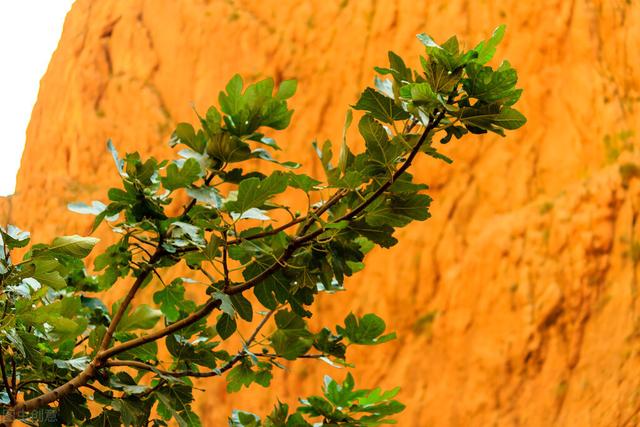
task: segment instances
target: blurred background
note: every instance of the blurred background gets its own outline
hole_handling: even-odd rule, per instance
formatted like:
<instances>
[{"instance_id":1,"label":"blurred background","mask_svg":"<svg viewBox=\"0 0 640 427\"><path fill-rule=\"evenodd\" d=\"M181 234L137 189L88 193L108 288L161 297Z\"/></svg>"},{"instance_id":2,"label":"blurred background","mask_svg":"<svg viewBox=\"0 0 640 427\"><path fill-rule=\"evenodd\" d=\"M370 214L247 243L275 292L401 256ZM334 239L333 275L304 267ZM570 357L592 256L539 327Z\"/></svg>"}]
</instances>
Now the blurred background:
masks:
<instances>
[{"instance_id":1,"label":"blurred background","mask_svg":"<svg viewBox=\"0 0 640 427\"><path fill-rule=\"evenodd\" d=\"M399 399L408 405L398 424L404 426L637 426L640 407L640 321L638 299L640 160L637 143L640 126L640 4L634 0L480 0L343 0L311 1L269 0L76 0L65 20L61 38L44 75L30 121L14 194L0 199L0 220L31 231L35 241L44 241L58 234L89 234L91 219L66 212L67 202L105 200L106 189L119 183L104 141L112 137L120 152L138 150L144 155L169 156L167 141L176 123L194 120L192 104L204 112L227 80L237 71L251 80L264 76L300 80L292 126L279 137L285 158L303 163L307 173L322 176L310 144L313 139L340 140L345 111L374 77L373 65L386 65L387 50L395 50L415 66L423 49L414 36L423 31L442 41L454 34L472 47L504 22L508 32L495 60L508 59L518 71L524 93L518 107L530 119L525 127L502 138L495 136L470 137L442 148L456 162L449 167L425 158L416 163L415 174L431 187L433 219L402 229L397 247L369 254L365 270L349 280L347 293L319 300L315 314L329 324L352 312L376 311L400 337L384 346L352 352L356 380L361 386L403 387ZM298 395L317 393L324 372L342 380L347 374L309 360L275 374L273 389L254 388L226 396L224 380L208 379L194 406L208 426L223 426L232 406L264 413L278 398L293 404ZM0 157L10 156L8 135L4 134ZM15 66L11 57L5 57L2 68ZM22 134L9 139L21 145ZM53 29L46 43L57 40ZM30 56L28 48L17 56Z\"/></svg>"}]
</instances>

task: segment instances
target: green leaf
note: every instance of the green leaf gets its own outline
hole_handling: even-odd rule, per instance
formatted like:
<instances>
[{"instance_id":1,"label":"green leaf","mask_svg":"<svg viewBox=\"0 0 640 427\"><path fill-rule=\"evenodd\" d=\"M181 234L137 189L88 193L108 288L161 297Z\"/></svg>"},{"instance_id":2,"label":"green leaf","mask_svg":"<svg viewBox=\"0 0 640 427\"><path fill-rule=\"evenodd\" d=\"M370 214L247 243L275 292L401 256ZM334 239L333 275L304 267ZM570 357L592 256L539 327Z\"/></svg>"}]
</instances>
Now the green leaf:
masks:
<instances>
[{"instance_id":1,"label":"green leaf","mask_svg":"<svg viewBox=\"0 0 640 427\"><path fill-rule=\"evenodd\" d=\"M509 107L503 107L495 123L499 126L509 130L514 130L519 128L525 124L527 120L524 115L517 110Z\"/></svg>"},{"instance_id":2,"label":"green leaf","mask_svg":"<svg viewBox=\"0 0 640 427\"><path fill-rule=\"evenodd\" d=\"M405 149L398 144L394 144L389 141L388 135L383 126L367 114L362 117L358 125L359 130L365 141L370 160L382 166L384 169L389 170L394 166L398 158Z\"/></svg>"},{"instance_id":3,"label":"green leaf","mask_svg":"<svg viewBox=\"0 0 640 427\"><path fill-rule=\"evenodd\" d=\"M184 144L198 153L203 153L205 146L205 140L197 136L192 125L188 123L178 123L170 141L170 145L174 146L179 143Z\"/></svg>"},{"instance_id":4,"label":"green leaf","mask_svg":"<svg viewBox=\"0 0 640 427\"><path fill-rule=\"evenodd\" d=\"M413 105L424 107L429 111L440 104L436 94L428 83L415 83L413 84L403 86L400 90L401 97L413 103Z\"/></svg>"},{"instance_id":5,"label":"green leaf","mask_svg":"<svg viewBox=\"0 0 640 427\"><path fill-rule=\"evenodd\" d=\"M480 42L473 50L477 52L478 56L476 60L479 64L484 64L491 60L495 54L497 47L502 40L504 36L506 29L506 25L502 24L495 29L490 39L489 40Z\"/></svg>"},{"instance_id":6,"label":"green leaf","mask_svg":"<svg viewBox=\"0 0 640 427\"><path fill-rule=\"evenodd\" d=\"M422 146L421 151L430 156L436 159L441 160L448 164L454 163L452 162L454 161L445 155L437 151L436 148L430 145L424 145Z\"/></svg>"},{"instance_id":7,"label":"green leaf","mask_svg":"<svg viewBox=\"0 0 640 427\"><path fill-rule=\"evenodd\" d=\"M399 83L412 81L412 73L411 69L406 66L403 59L392 51L388 51L388 55L390 66L390 68L373 67L377 72L384 75L388 74L392 74L395 81Z\"/></svg>"},{"instance_id":8,"label":"green leaf","mask_svg":"<svg viewBox=\"0 0 640 427\"><path fill-rule=\"evenodd\" d=\"M187 188L187 195L198 201L212 206L218 209L222 206L222 199L217 189L213 187L203 187L199 188Z\"/></svg>"},{"instance_id":9,"label":"green leaf","mask_svg":"<svg viewBox=\"0 0 640 427\"><path fill-rule=\"evenodd\" d=\"M301 317L294 313L288 310L279 310L275 315L275 320L276 324L279 329L305 329L306 325L304 321Z\"/></svg>"},{"instance_id":10,"label":"green leaf","mask_svg":"<svg viewBox=\"0 0 640 427\"><path fill-rule=\"evenodd\" d=\"M165 243L165 249L169 243L170 244L176 247L185 247L191 245L199 247L205 247L206 243L203 234L203 230L197 226L186 222L178 221L174 221L169 228L168 233L170 237Z\"/></svg>"},{"instance_id":11,"label":"green leaf","mask_svg":"<svg viewBox=\"0 0 640 427\"><path fill-rule=\"evenodd\" d=\"M154 327L162 315L162 312L147 305L144 304L137 307L132 311L128 311L123 317L117 327L117 331L129 331L139 329L150 329Z\"/></svg>"},{"instance_id":12,"label":"green leaf","mask_svg":"<svg viewBox=\"0 0 640 427\"><path fill-rule=\"evenodd\" d=\"M286 99L291 96L295 90L295 83L291 81L283 82L277 95L273 97L274 81L270 78L259 81L247 87L246 91L242 94L243 84L240 75L235 75L226 87L226 92L220 92L219 100L222 111L228 115L223 117L227 130L232 134L237 136L252 135L259 127L264 126L279 130L287 127L290 121L293 112L287 108Z\"/></svg>"},{"instance_id":13,"label":"green leaf","mask_svg":"<svg viewBox=\"0 0 640 427\"><path fill-rule=\"evenodd\" d=\"M325 327L319 333L315 334L313 346L324 354L332 356L341 359L345 359L346 348L345 344L340 341L342 341L342 337L332 334L329 329Z\"/></svg>"},{"instance_id":14,"label":"green leaf","mask_svg":"<svg viewBox=\"0 0 640 427\"><path fill-rule=\"evenodd\" d=\"M272 156L270 152L262 148L258 148L251 151L251 158L256 158L268 161L279 165L289 169L296 169L302 166L298 163L290 161L285 161L283 162L276 159Z\"/></svg>"},{"instance_id":15,"label":"green leaf","mask_svg":"<svg viewBox=\"0 0 640 427\"><path fill-rule=\"evenodd\" d=\"M20 248L24 247L29 244L30 238L30 234L12 225L8 225L6 230L0 226L0 245L5 245L7 249Z\"/></svg>"},{"instance_id":16,"label":"green leaf","mask_svg":"<svg viewBox=\"0 0 640 427\"><path fill-rule=\"evenodd\" d=\"M371 88L367 88L362 94L359 100L353 108L357 110L369 111L376 119L391 124L398 120L403 120L408 119L411 115L395 104L394 100Z\"/></svg>"},{"instance_id":17,"label":"green leaf","mask_svg":"<svg viewBox=\"0 0 640 427\"><path fill-rule=\"evenodd\" d=\"M250 146L239 138L224 131L220 131L211 137L206 146L206 152L210 157L219 161L229 163L240 162L249 159L251 156L251 150Z\"/></svg>"},{"instance_id":18,"label":"green leaf","mask_svg":"<svg viewBox=\"0 0 640 427\"><path fill-rule=\"evenodd\" d=\"M417 35L417 37L424 46L428 48L433 49L444 50L441 46L436 43L430 36L424 33L422 33Z\"/></svg>"},{"instance_id":19,"label":"green leaf","mask_svg":"<svg viewBox=\"0 0 640 427\"><path fill-rule=\"evenodd\" d=\"M111 139L110 138L107 142L107 148L112 155L115 164L119 174L123 177L124 171L124 160L119 159L119 155Z\"/></svg>"},{"instance_id":20,"label":"green leaf","mask_svg":"<svg viewBox=\"0 0 640 427\"><path fill-rule=\"evenodd\" d=\"M366 211L367 213L365 219L368 224L372 226L381 226L388 225L394 227L404 227L413 220L423 221L430 217L428 209L431 199L428 195L411 193L401 193L399 194L394 194L386 198L379 198L369 205Z\"/></svg>"},{"instance_id":21,"label":"green leaf","mask_svg":"<svg viewBox=\"0 0 640 427\"><path fill-rule=\"evenodd\" d=\"M191 411L191 404L193 401L192 391L191 386L179 384L173 384L173 385L162 387L154 393L161 405L171 414L173 419L177 422L180 427L201 427L200 421L196 414Z\"/></svg>"},{"instance_id":22,"label":"green leaf","mask_svg":"<svg viewBox=\"0 0 640 427\"><path fill-rule=\"evenodd\" d=\"M123 426L129 426L140 427L148 425L148 421L151 409L154 403L153 399L141 399L137 397L125 397L127 398L115 399L111 402L114 409L117 409L121 415Z\"/></svg>"},{"instance_id":23,"label":"green leaf","mask_svg":"<svg viewBox=\"0 0 640 427\"><path fill-rule=\"evenodd\" d=\"M77 424L78 421L89 420L91 417L91 413L87 406L87 400L81 393L76 392L64 395L59 401L58 412L60 420L69 425L73 424Z\"/></svg>"},{"instance_id":24,"label":"green leaf","mask_svg":"<svg viewBox=\"0 0 640 427\"><path fill-rule=\"evenodd\" d=\"M451 139L454 135L457 139L459 139L463 136L468 133L467 129L461 126L449 126L444 129L446 133L446 136L441 139L440 142L442 144L447 144Z\"/></svg>"},{"instance_id":25,"label":"green leaf","mask_svg":"<svg viewBox=\"0 0 640 427\"><path fill-rule=\"evenodd\" d=\"M116 356L118 359L125 360L135 360L152 363L157 361L158 351L158 346L156 342L150 342L139 346L135 347ZM131 339L135 338L135 335L129 333L128 336ZM118 333L118 339L123 338L122 333Z\"/></svg>"},{"instance_id":26,"label":"green leaf","mask_svg":"<svg viewBox=\"0 0 640 427\"><path fill-rule=\"evenodd\" d=\"M280 100L285 100L291 98L295 94L297 87L297 80L285 80L280 84L276 98Z\"/></svg>"},{"instance_id":27,"label":"green leaf","mask_svg":"<svg viewBox=\"0 0 640 427\"><path fill-rule=\"evenodd\" d=\"M461 110L461 120L465 125L490 131L503 135L501 128L512 130L520 127L526 123L526 119L521 113L514 109L507 107L502 107L497 104L490 104L477 107L466 107Z\"/></svg>"},{"instance_id":28,"label":"green leaf","mask_svg":"<svg viewBox=\"0 0 640 427\"><path fill-rule=\"evenodd\" d=\"M79 316L81 305L78 297L68 297L46 305L41 305L23 312L16 316L18 320L31 327L40 329L44 331L44 325L47 324L47 337L54 342L62 342L67 339L74 339L85 331L88 324L88 320ZM20 334L20 338L25 342L25 337Z\"/></svg>"},{"instance_id":29,"label":"green leaf","mask_svg":"<svg viewBox=\"0 0 640 427\"><path fill-rule=\"evenodd\" d=\"M33 367L37 369L41 369L43 362L44 356L38 344L38 340L33 334L18 330L17 330L13 340L12 341L20 340L21 346L17 348L24 349L26 359Z\"/></svg>"},{"instance_id":30,"label":"green leaf","mask_svg":"<svg viewBox=\"0 0 640 427\"><path fill-rule=\"evenodd\" d=\"M89 427L118 427L122 426L121 416L119 412L107 409L102 412L96 417L88 421L85 425Z\"/></svg>"},{"instance_id":31,"label":"green leaf","mask_svg":"<svg viewBox=\"0 0 640 427\"><path fill-rule=\"evenodd\" d=\"M89 255L94 246L99 242L99 239L92 237L84 237L76 235L69 236L64 236L55 238L50 246L37 254L38 257L45 253L61 254L78 258L83 258Z\"/></svg>"},{"instance_id":32,"label":"green leaf","mask_svg":"<svg viewBox=\"0 0 640 427\"><path fill-rule=\"evenodd\" d=\"M448 71L447 67L436 61L430 60L432 61L423 61L422 64L425 74L427 82L434 93L441 93L448 95L454 89L462 74L462 69L455 72Z\"/></svg>"},{"instance_id":33,"label":"green leaf","mask_svg":"<svg viewBox=\"0 0 640 427\"><path fill-rule=\"evenodd\" d=\"M231 417L229 419L229 427L262 427L261 419L256 415L248 412L237 410L233 410Z\"/></svg>"},{"instance_id":34,"label":"green leaf","mask_svg":"<svg viewBox=\"0 0 640 427\"><path fill-rule=\"evenodd\" d=\"M185 289L180 280L173 282L168 286L154 294L153 299L155 303L160 305L161 310L169 322L174 322L178 320L180 316L180 312L183 308L186 311L191 311L196 307L194 302L185 300Z\"/></svg>"},{"instance_id":35,"label":"green leaf","mask_svg":"<svg viewBox=\"0 0 640 427\"><path fill-rule=\"evenodd\" d=\"M321 182L307 175L303 174L297 174L292 172L288 172L289 184L290 186L295 188L300 189L307 193L315 189Z\"/></svg>"},{"instance_id":36,"label":"green leaf","mask_svg":"<svg viewBox=\"0 0 640 427\"><path fill-rule=\"evenodd\" d=\"M91 361L90 357L84 356L80 357L66 360L61 360L57 359L53 360L54 365L58 368L63 369L74 371L81 371L85 369Z\"/></svg>"},{"instance_id":37,"label":"green leaf","mask_svg":"<svg viewBox=\"0 0 640 427\"><path fill-rule=\"evenodd\" d=\"M329 183L333 184L338 177L340 172L339 169L333 167L331 163L333 156L332 148L330 140L326 140L320 148L315 140L312 144L322 164Z\"/></svg>"},{"instance_id":38,"label":"green leaf","mask_svg":"<svg viewBox=\"0 0 640 427\"><path fill-rule=\"evenodd\" d=\"M248 387L254 382L255 378L255 374L248 363L249 362L243 361L231 370L227 376L227 392L231 392L230 393L239 391L243 386Z\"/></svg>"},{"instance_id":39,"label":"green leaf","mask_svg":"<svg viewBox=\"0 0 640 427\"><path fill-rule=\"evenodd\" d=\"M227 339L236 331L237 327L235 319L228 314L224 312L219 318L216 324L216 330L219 335L222 339Z\"/></svg>"},{"instance_id":40,"label":"green leaf","mask_svg":"<svg viewBox=\"0 0 640 427\"><path fill-rule=\"evenodd\" d=\"M359 319L354 314L349 314L345 319L345 327L337 326L336 328L339 333L348 338L353 344L368 345L373 345L388 341L395 338L395 334L390 334L382 336L386 327L384 320L374 314L370 313L365 315Z\"/></svg>"},{"instance_id":41,"label":"green leaf","mask_svg":"<svg viewBox=\"0 0 640 427\"><path fill-rule=\"evenodd\" d=\"M280 151L281 149L274 139L270 137L264 136L263 134L259 133L255 133L248 137L248 140L254 141L274 149Z\"/></svg>"},{"instance_id":42,"label":"green leaf","mask_svg":"<svg viewBox=\"0 0 640 427\"><path fill-rule=\"evenodd\" d=\"M232 303L231 298L228 294L221 292L216 291L212 295L213 298L220 301L220 310L233 318L235 315L235 309Z\"/></svg>"},{"instance_id":43,"label":"green leaf","mask_svg":"<svg viewBox=\"0 0 640 427\"><path fill-rule=\"evenodd\" d=\"M211 138L211 136L219 132L221 128L221 121L222 117L216 107L210 106L206 114L204 119L196 112L198 116L203 129L208 137Z\"/></svg>"},{"instance_id":44,"label":"green leaf","mask_svg":"<svg viewBox=\"0 0 640 427\"><path fill-rule=\"evenodd\" d=\"M240 184L238 190L236 201L230 201L225 204L225 209L230 212L235 212L241 214L250 209L260 207L268 200L275 195L283 192L287 187L288 179L286 174L276 171L268 177L262 180L258 178L251 178L243 180Z\"/></svg>"},{"instance_id":45,"label":"green leaf","mask_svg":"<svg viewBox=\"0 0 640 427\"><path fill-rule=\"evenodd\" d=\"M60 274L58 271L50 271L52 272L37 273L32 276L39 282L43 285L48 286L56 290L60 290L66 287L66 282L64 278Z\"/></svg>"},{"instance_id":46,"label":"green leaf","mask_svg":"<svg viewBox=\"0 0 640 427\"><path fill-rule=\"evenodd\" d=\"M180 168L176 162L172 163L166 168L167 175L161 178L163 186L167 189L171 191L181 188L187 187L197 180L201 175L201 171L200 166L197 160L193 158L189 158L184 161Z\"/></svg>"},{"instance_id":47,"label":"green leaf","mask_svg":"<svg viewBox=\"0 0 640 427\"><path fill-rule=\"evenodd\" d=\"M262 305L268 309L274 309L277 307L278 303L274 295L274 284L272 280L268 280L260 283L253 289L255 295L258 300Z\"/></svg>"},{"instance_id":48,"label":"green leaf","mask_svg":"<svg viewBox=\"0 0 640 427\"><path fill-rule=\"evenodd\" d=\"M465 69L469 78L463 80L463 87L470 97L478 99L488 104L496 103L508 106L515 104L521 96L522 90L514 88L518 79L516 70L513 69L507 61L504 61L497 70L474 63L468 64Z\"/></svg>"},{"instance_id":49,"label":"green leaf","mask_svg":"<svg viewBox=\"0 0 640 427\"><path fill-rule=\"evenodd\" d=\"M272 334L270 338L272 347L278 355L288 360L294 360L301 355L306 354L313 344L313 334L305 329L279 329Z\"/></svg>"},{"instance_id":50,"label":"green leaf","mask_svg":"<svg viewBox=\"0 0 640 427\"><path fill-rule=\"evenodd\" d=\"M242 294L235 294L230 296L231 302L235 310L241 318L249 322L253 320L253 311L252 306L249 300L245 298Z\"/></svg>"},{"instance_id":51,"label":"green leaf","mask_svg":"<svg viewBox=\"0 0 640 427\"><path fill-rule=\"evenodd\" d=\"M421 58L425 71L432 67L429 63L434 63L451 73L455 74L466 64L477 56L477 52L471 51L463 54L459 52L459 47L457 39L455 36L451 38L441 45L438 45L431 37L426 34L419 34L417 37L424 45L429 56L429 61L427 62Z\"/></svg>"},{"instance_id":52,"label":"green leaf","mask_svg":"<svg viewBox=\"0 0 640 427\"><path fill-rule=\"evenodd\" d=\"M392 226L386 225L371 226L363 220L352 221L349 228L366 238L372 242L385 248L389 248L398 243L397 239L393 237L394 230Z\"/></svg>"},{"instance_id":53,"label":"green leaf","mask_svg":"<svg viewBox=\"0 0 640 427\"><path fill-rule=\"evenodd\" d=\"M226 94L220 92L219 100L223 113L232 114L241 109L244 104L242 97L243 81L242 77L238 74L235 74L229 81L226 86Z\"/></svg>"},{"instance_id":54,"label":"green leaf","mask_svg":"<svg viewBox=\"0 0 640 427\"><path fill-rule=\"evenodd\" d=\"M134 204L137 200L135 193L130 193L121 189L115 188L111 188L108 192L108 196L110 200L114 202L118 202L127 205Z\"/></svg>"},{"instance_id":55,"label":"green leaf","mask_svg":"<svg viewBox=\"0 0 640 427\"><path fill-rule=\"evenodd\" d=\"M306 329L306 325L303 319L296 314L286 310L280 310L275 315L275 321L278 329L270 336L271 344L277 354L288 360L293 360L309 351L314 341L314 336Z\"/></svg>"},{"instance_id":56,"label":"green leaf","mask_svg":"<svg viewBox=\"0 0 640 427\"><path fill-rule=\"evenodd\" d=\"M347 168L353 160L354 157L349 148L347 144L347 131L350 126L352 122L353 117L352 110L348 109L346 114L345 121L343 128L342 143L338 163L338 168L341 173L345 173Z\"/></svg>"}]
</instances>

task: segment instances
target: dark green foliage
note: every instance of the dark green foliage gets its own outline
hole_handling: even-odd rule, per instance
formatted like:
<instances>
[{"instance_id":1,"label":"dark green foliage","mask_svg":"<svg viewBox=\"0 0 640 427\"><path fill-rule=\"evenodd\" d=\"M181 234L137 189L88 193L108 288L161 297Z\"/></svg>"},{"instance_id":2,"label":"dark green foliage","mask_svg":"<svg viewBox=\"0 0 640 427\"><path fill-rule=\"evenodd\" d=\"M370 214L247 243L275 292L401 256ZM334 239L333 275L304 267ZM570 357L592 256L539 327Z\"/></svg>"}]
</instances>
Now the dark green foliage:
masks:
<instances>
[{"instance_id":1,"label":"dark green foliage","mask_svg":"<svg viewBox=\"0 0 640 427\"><path fill-rule=\"evenodd\" d=\"M290 412L289 405L281 403L277 404L271 413L262 420L257 415L241 411L234 411L228 422L231 427L296 427L311 426L320 421L320 425L333 426L371 426L394 423L392 416L404 410L405 406L401 403L392 399L400 392L398 388L383 393L379 388L371 390L362 389L356 390L352 375L348 374L342 385L329 377L325 377L322 396L312 396L299 400L301 405L294 412Z\"/></svg>"},{"instance_id":2,"label":"dark green foliage","mask_svg":"<svg viewBox=\"0 0 640 427\"><path fill-rule=\"evenodd\" d=\"M516 72L506 61L496 69L486 66L505 32L500 26L491 38L466 52L461 51L455 36L441 45L426 35L418 36L427 51L420 70L410 69L398 55L389 52L389 67L375 69L390 80L376 79L376 88L366 88L353 107L365 150L352 152L345 136L354 118L351 109L347 112L341 145L313 144L325 173L323 180L290 171L298 165L273 158L280 146L264 132L287 128L293 115L286 102L296 91L296 81L284 81L277 87L271 78L246 86L239 75L233 77L219 96L219 105L197 116L197 125L178 123L169 144L180 147L179 158L169 160L143 159L137 152L120 156L111 142L107 144L123 184L108 191L108 202L74 203L68 207L78 213L95 215L94 228L106 222L119 238L96 255L91 269L82 262L98 242L94 237L62 236L47 244L32 245L20 262L11 253L29 245L29 235L12 226L0 229L0 364L3 374L0 390L0 405L11 413L41 409L53 411L56 419L39 425L138 426L201 425L192 407L196 391L190 378L225 376L228 393L256 384L268 388L283 362L309 358L336 366L347 366L349 346L381 344L395 338L379 316L348 314L340 326L309 328L308 320L316 294L344 291L345 279L364 268L365 256L374 246L389 248L396 244L395 230L429 218L430 198L425 184L416 182L408 170L413 160L422 154L451 163L436 147L464 135L518 129L526 118L512 107L520 97ZM282 402L265 418L237 410L229 420L231 426L372 426L390 422L405 407L393 399L398 391L356 390L350 373L342 384L326 378L322 396L303 398L295 412ZM308 207L301 213L282 203L293 193L307 195ZM268 174L248 170L255 160L271 162L279 169ZM107 293L123 294L127 295L109 307L100 300ZM174 277L170 268L185 264L191 271L188 277ZM142 305L136 295L145 286L153 297ZM89 412L88 399L101 412Z\"/></svg>"}]
</instances>

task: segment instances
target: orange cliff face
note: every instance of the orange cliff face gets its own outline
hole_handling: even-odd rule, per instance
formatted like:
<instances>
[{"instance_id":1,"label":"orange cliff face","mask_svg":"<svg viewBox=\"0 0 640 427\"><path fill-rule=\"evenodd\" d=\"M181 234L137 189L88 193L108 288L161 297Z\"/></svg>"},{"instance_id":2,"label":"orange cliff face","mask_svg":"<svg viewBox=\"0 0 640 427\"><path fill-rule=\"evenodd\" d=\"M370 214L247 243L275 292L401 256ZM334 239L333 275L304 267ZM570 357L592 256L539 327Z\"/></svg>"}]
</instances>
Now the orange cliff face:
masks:
<instances>
[{"instance_id":1,"label":"orange cliff face","mask_svg":"<svg viewBox=\"0 0 640 427\"><path fill-rule=\"evenodd\" d=\"M632 1L560 0L542 2L435 0L430 2L357 0L325 2L274 1L77 0L67 19L61 41L45 76L31 122L15 195L0 203L0 214L42 241L61 233L89 233L88 219L65 211L69 201L104 199L107 187L117 185L117 176L104 142L111 137L121 152L138 150L145 155L168 156L167 137L178 121L193 121L191 101L202 111L216 100L217 92L235 71L252 79L263 75L299 79L299 91L292 103L296 110L292 127L279 137L287 158L305 163L307 172L321 175L309 143L313 138L339 140L346 108L373 77L372 65L385 65L388 49L415 59L422 49L413 36L426 31L441 40L453 34L473 45L503 22L509 30L497 58L508 58L519 72L524 94L519 105L530 121L524 128L505 137L476 137L449 144L443 150L457 161L450 168L424 158L416 164L415 173L431 186L433 218L400 231L400 244L390 250L377 250L368 257L367 268L348 282L348 293L321 299L315 310L330 324L350 312L377 311L400 338L383 346L353 351L354 375L362 386L402 387L401 399L408 405L399 422L403 426L605 426L637 423L632 414L640 405L640 320L637 300L638 229L640 182L619 167L640 162L635 145L640 122L640 4ZM294 403L298 395L318 392L324 371L342 379L346 372L300 361L285 372L276 373L272 391L258 387L227 397L222 379L208 379L195 405L206 426L223 426L231 406L265 413L277 398Z\"/></svg>"}]
</instances>

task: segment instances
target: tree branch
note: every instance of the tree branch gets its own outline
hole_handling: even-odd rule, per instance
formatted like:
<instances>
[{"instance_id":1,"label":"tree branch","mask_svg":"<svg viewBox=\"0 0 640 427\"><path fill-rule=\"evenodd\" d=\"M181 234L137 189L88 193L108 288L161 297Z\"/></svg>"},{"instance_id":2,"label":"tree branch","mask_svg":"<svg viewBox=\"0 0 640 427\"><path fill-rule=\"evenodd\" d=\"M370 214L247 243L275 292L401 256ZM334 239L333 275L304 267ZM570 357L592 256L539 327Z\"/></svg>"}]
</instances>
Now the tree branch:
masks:
<instances>
[{"instance_id":1,"label":"tree branch","mask_svg":"<svg viewBox=\"0 0 640 427\"><path fill-rule=\"evenodd\" d=\"M342 190L337 191L328 201L317 208L312 210L310 213L303 217L297 218L279 227L250 236L234 239L227 242L228 245L241 244L243 241L254 240L274 235L295 225L314 219L323 213L333 205L332 199L338 195Z\"/></svg>"},{"instance_id":2,"label":"tree branch","mask_svg":"<svg viewBox=\"0 0 640 427\"><path fill-rule=\"evenodd\" d=\"M203 372L190 370L176 371L172 371L159 369L155 366L146 363L135 361L113 360L105 362L104 367L106 368L119 367L127 367L152 372L157 372L164 376L180 378L178 377L185 377L204 378L218 376L232 368L238 360L232 359L221 368Z\"/></svg>"},{"instance_id":3,"label":"tree branch","mask_svg":"<svg viewBox=\"0 0 640 427\"><path fill-rule=\"evenodd\" d=\"M443 109L430 124L426 127L417 143L412 149L409 155L400 168L398 168L389 180L388 180L358 206L349 212L334 221L338 222L352 219L363 211L374 201L379 197L405 172L411 165L427 138L429 134L439 123L447 112Z\"/></svg>"},{"instance_id":4,"label":"tree branch","mask_svg":"<svg viewBox=\"0 0 640 427\"><path fill-rule=\"evenodd\" d=\"M191 325L209 315L210 313L221 305L221 300L210 299L197 311L184 318L169 325L164 328L132 340L121 343L97 354L96 359L101 365L108 359L116 355L134 348L148 343L154 341L171 334Z\"/></svg>"},{"instance_id":5,"label":"tree branch","mask_svg":"<svg viewBox=\"0 0 640 427\"><path fill-rule=\"evenodd\" d=\"M38 397L16 404L12 413L23 411L29 411L44 406L57 400L61 397L86 384L94 375L96 370L106 365L109 358L131 349L159 339L178 331L204 318L221 305L221 301L210 299L197 311L182 319L160 330L106 349L110 342L117 325L121 319L127 306L133 298L138 289L152 270L152 266L162 255L160 246L150 260L147 266L137 279L113 320L102 342L101 349L91 363L76 377L59 387ZM323 227L304 235L318 216L325 212L347 194L344 190L339 190L327 202L314 212L313 219L309 216L305 217L307 222L303 225L292 242L288 246L280 258L268 268L253 278L239 285L231 287L225 292L229 295L237 294L254 287L280 269L298 248L311 241L325 231ZM354 209L333 221L351 220L367 208L374 200L385 192L409 167L427 138L429 133L435 128L445 115L444 109L429 124L403 164L385 183ZM14 415L7 414L0 419L0 423L14 420ZM196 201L192 200L186 208L184 215L195 205ZM236 363L242 356L239 352L229 363ZM212 173L205 182L209 182L213 177Z\"/></svg>"},{"instance_id":6,"label":"tree branch","mask_svg":"<svg viewBox=\"0 0 640 427\"><path fill-rule=\"evenodd\" d=\"M228 245L232 245L239 244L245 241L255 240L274 235L291 227L305 221L309 217L307 216L298 218L271 230L266 231L249 236L240 238L233 239L228 241Z\"/></svg>"},{"instance_id":7,"label":"tree branch","mask_svg":"<svg viewBox=\"0 0 640 427\"><path fill-rule=\"evenodd\" d=\"M139 274L120 305L118 310L112 319L100 345L99 351L103 351L107 349L116 330L118 325L136 294L141 286L153 270L153 264L159 260L163 254L161 247L158 247L145 266L141 269Z\"/></svg>"},{"instance_id":8,"label":"tree branch","mask_svg":"<svg viewBox=\"0 0 640 427\"><path fill-rule=\"evenodd\" d=\"M102 365L105 367L129 367L142 370L157 372L165 376L178 377L192 377L201 378L218 376L232 368L240 360L248 355L247 350L255 340L258 334L263 328L276 310L276 308L268 312L256 327L252 334L244 344L242 349L236 353L236 355L225 364L221 368L203 372L190 370L176 371L161 370L155 366L141 362L117 360L115 361L107 361Z\"/></svg>"},{"instance_id":9,"label":"tree branch","mask_svg":"<svg viewBox=\"0 0 640 427\"><path fill-rule=\"evenodd\" d=\"M16 401L9 381L6 372L4 357L4 352L2 346L0 346L0 367L2 378L5 388L10 400L10 405L15 405Z\"/></svg>"},{"instance_id":10,"label":"tree branch","mask_svg":"<svg viewBox=\"0 0 640 427\"><path fill-rule=\"evenodd\" d=\"M70 393L79 387L86 385L106 360L113 355L118 354L129 349L158 339L193 323L206 316L219 305L220 301L209 300L201 309L181 321L179 321L156 333L139 338L108 349L109 345L118 325L132 300L141 286L153 270L153 266L164 254L160 240L157 245L156 250L138 276L120 306L118 311L112 320L104 336L97 354L92 362L78 375L64 384L38 397L22 402L12 404L12 411L7 412L4 416L0 416L0 426L11 423L15 418L15 414L24 411L30 411L47 405ZM196 205L196 199L192 199L183 212L183 217ZM209 184L216 174L212 172L205 180L205 185Z\"/></svg>"},{"instance_id":11,"label":"tree branch","mask_svg":"<svg viewBox=\"0 0 640 427\"><path fill-rule=\"evenodd\" d=\"M164 254L161 244L163 239L161 234L154 253L149 259L146 265L142 270L122 302L116 314L113 318L102 340L99 352L107 349L118 325L125 313L127 309L140 287L148 277L150 273L155 271L154 265ZM198 201L194 198L192 198L190 202L185 208L181 216L185 217ZM206 187L216 175L212 171L206 178L204 182Z\"/></svg>"},{"instance_id":12,"label":"tree branch","mask_svg":"<svg viewBox=\"0 0 640 427\"><path fill-rule=\"evenodd\" d=\"M358 206L332 222L335 223L346 220L350 221L367 208L370 204L384 193L411 165L427 138L430 132L437 126L446 113L444 109L425 128L420 138L413 148L405 161L388 180ZM299 248L317 237L326 230L321 227L312 232L294 239L277 261L259 274L253 278L241 284L231 287L226 293L230 295L241 293L255 286L274 273L279 270L294 253ZM315 214L318 215L328 210L331 206L339 201L346 194L341 189ZM311 227L312 220L303 226L298 234L303 234Z\"/></svg>"}]
</instances>

